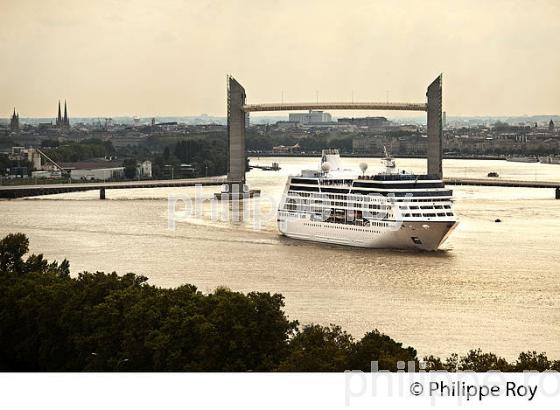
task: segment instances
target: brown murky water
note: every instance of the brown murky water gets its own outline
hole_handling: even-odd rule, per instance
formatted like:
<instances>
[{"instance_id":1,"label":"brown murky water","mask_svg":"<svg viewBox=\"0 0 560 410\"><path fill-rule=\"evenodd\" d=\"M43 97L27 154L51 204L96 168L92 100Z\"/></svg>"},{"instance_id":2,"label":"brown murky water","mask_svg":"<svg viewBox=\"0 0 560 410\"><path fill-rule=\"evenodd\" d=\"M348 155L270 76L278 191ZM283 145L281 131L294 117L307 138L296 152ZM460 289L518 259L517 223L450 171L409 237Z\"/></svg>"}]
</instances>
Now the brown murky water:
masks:
<instances>
[{"instance_id":1,"label":"brown murky water","mask_svg":"<svg viewBox=\"0 0 560 410\"><path fill-rule=\"evenodd\" d=\"M107 191L107 201L99 201L97 192L65 194L27 200L0 201L1 214L0 233L23 232L30 236L32 252L42 252L50 259L69 258L73 272L97 270L140 273L149 277L151 283L163 286L193 283L206 292L222 284L234 290L281 292L286 298L286 312L303 323L339 324L357 337L374 328L418 349L420 354L446 355L453 352L464 353L471 348L481 347L512 359L522 350L546 351L551 358L560 359L560 203L556 201L552 190L479 187L455 187L456 207L461 223L440 252L430 253L358 249L297 241L279 237L275 227L274 209L283 189L287 174L294 174L303 168L315 168L318 160L311 158L253 158L252 163L269 165L274 161L280 162L281 172L250 171L249 184L262 190L259 214L262 220L262 230L254 229L251 219L235 224L210 220L210 204L204 204L203 215L177 222L175 231L168 228L168 196L193 195L193 188ZM551 180L560 181L560 165L511 163L503 161L448 160L444 162L446 176L485 177L489 171L497 171L504 179ZM402 169L424 172L425 160L397 160ZM345 159L345 167L357 169L360 162L367 161L371 172L379 166L377 159ZM206 188L203 195L208 199L217 188ZM498 216L503 223L493 222Z\"/></svg>"}]
</instances>

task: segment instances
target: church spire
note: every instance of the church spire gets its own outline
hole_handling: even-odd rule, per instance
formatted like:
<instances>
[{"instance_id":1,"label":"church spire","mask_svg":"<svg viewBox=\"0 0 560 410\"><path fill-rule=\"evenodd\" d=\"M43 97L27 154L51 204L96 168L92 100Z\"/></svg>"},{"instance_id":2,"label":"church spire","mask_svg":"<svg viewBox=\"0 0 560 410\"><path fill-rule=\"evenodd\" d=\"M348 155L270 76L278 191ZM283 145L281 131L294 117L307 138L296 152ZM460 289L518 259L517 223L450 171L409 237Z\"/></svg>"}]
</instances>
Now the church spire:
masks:
<instances>
[{"instance_id":1,"label":"church spire","mask_svg":"<svg viewBox=\"0 0 560 410\"><path fill-rule=\"evenodd\" d=\"M69 122L67 112L67 104L65 99L64 108L64 114L63 125L65 126L69 126Z\"/></svg>"},{"instance_id":2,"label":"church spire","mask_svg":"<svg viewBox=\"0 0 560 410\"><path fill-rule=\"evenodd\" d=\"M57 127L62 125L62 121L61 108L60 99L58 102L58 114L56 122Z\"/></svg>"},{"instance_id":3,"label":"church spire","mask_svg":"<svg viewBox=\"0 0 560 410\"><path fill-rule=\"evenodd\" d=\"M18 132L19 134L19 115L20 114L16 113L15 106L14 109L13 114L10 121L10 130L13 132Z\"/></svg>"}]
</instances>

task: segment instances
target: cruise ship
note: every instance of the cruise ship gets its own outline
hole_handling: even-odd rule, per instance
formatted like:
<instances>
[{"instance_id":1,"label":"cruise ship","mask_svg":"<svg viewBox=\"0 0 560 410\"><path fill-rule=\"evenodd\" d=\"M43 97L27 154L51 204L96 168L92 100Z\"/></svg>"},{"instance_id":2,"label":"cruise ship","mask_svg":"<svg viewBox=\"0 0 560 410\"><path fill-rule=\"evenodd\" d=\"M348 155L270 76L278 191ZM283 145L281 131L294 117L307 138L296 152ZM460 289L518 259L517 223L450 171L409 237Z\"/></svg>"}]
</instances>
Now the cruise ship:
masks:
<instances>
[{"instance_id":1,"label":"cruise ship","mask_svg":"<svg viewBox=\"0 0 560 410\"><path fill-rule=\"evenodd\" d=\"M289 177L277 213L278 230L285 236L298 239L369 248L417 249L430 251L437 250L448 237L458 224L453 208L453 192L445 187L441 179L428 175L417 175L399 170L393 158L385 152L385 156L382 160L383 170L375 175L366 175L367 163L360 164L361 173L341 168L338 150L323 150L320 167L316 170L303 170L300 175Z\"/></svg>"}]
</instances>

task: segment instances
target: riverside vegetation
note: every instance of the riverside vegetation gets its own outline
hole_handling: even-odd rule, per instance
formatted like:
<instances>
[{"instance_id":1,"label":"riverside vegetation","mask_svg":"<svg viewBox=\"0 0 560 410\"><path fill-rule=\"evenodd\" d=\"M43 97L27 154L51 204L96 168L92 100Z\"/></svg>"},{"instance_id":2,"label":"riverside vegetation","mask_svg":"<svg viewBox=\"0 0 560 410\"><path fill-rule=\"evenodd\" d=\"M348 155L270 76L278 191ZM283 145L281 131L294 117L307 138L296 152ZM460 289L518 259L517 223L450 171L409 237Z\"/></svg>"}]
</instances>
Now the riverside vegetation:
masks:
<instances>
[{"instance_id":1,"label":"riverside vegetation","mask_svg":"<svg viewBox=\"0 0 560 410\"><path fill-rule=\"evenodd\" d=\"M283 310L284 303L282 295L259 292L244 294L219 287L211 294L204 294L191 284L169 289L149 285L146 277L129 273L124 275L84 272L71 278L68 261L49 262L41 255L28 255L29 241L23 233L9 234L0 241L0 371L271 371L338 372L346 370L371 371L371 361L378 361L380 370L396 371L398 361L419 361L416 351L375 330L356 340L337 325L300 324L288 318ZM493 354L471 349L464 357L454 354L444 360L433 356L422 358L427 370L521 371L526 370L560 370L560 361L549 360L545 353L523 352L514 363Z\"/></svg>"}]
</instances>

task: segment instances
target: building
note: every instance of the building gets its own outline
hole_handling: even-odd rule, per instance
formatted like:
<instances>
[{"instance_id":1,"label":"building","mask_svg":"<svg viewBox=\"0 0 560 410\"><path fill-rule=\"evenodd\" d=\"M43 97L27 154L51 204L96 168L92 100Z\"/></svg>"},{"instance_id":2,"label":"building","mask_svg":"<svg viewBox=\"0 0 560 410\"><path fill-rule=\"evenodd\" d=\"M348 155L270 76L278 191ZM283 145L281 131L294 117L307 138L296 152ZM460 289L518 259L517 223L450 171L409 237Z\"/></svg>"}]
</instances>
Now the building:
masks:
<instances>
[{"instance_id":1,"label":"building","mask_svg":"<svg viewBox=\"0 0 560 410\"><path fill-rule=\"evenodd\" d=\"M289 113L289 122L296 122L302 124L316 124L328 122L332 122L332 118L331 114L321 111L316 111L310 110L306 113Z\"/></svg>"},{"instance_id":2,"label":"building","mask_svg":"<svg viewBox=\"0 0 560 410\"><path fill-rule=\"evenodd\" d=\"M358 118L342 118L338 119L338 124L353 125L361 127L367 127L376 128L385 127L391 125L391 121L388 121L386 117L360 117Z\"/></svg>"},{"instance_id":3,"label":"building","mask_svg":"<svg viewBox=\"0 0 560 410\"><path fill-rule=\"evenodd\" d=\"M273 147L273 152L276 153L293 153L300 152L301 148L299 144L297 142L295 145L291 146L286 146L282 145L276 146Z\"/></svg>"},{"instance_id":4,"label":"building","mask_svg":"<svg viewBox=\"0 0 560 410\"><path fill-rule=\"evenodd\" d=\"M401 141L398 137L377 135L361 135L363 136L358 136L352 139L352 150L354 154L382 155L384 153L384 149L387 148L391 154L398 154L400 150Z\"/></svg>"},{"instance_id":5,"label":"building","mask_svg":"<svg viewBox=\"0 0 560 410\"><path fill-rule=\"evenodd\" d=\"M19 132L20 123L19 122L19 116L14 107L14 109L10 122L10 131L13 132Z\"/></svg>"},{"instance_id":6,"label":"building","mask_svg":"<svg viewBox=\"0 0 560 410\"><path fill-rule=\"evenodd\" d=\"M301 127L301 123L294 121L279 121L275 123L275 127L279 130L281 130L296 129Z\"/></svg>"},{"instance_id":7,"label":"building","mask_svg":"<svg viewBox=\"0 0 560 410\"><path fill-rule=\"evenodd\" d=\"M41 156L39 152L33 148L17 147L12 147L11 153L8 158L13 161L26 161L32 164L32 170L41 170L42 168Z\"/></svg>"},{"instance_id":8,"label":"building","mask_svg":"<svg viewBox=\"0 0 560 410\"><path fill-rule=\"evenodd\" d=\"M190 164L181 164L177 165L164 165L163 170L163 177L167 179L176 179L191 178L196 176L196 169Z\"/></svg>"},{"instance_id":9,"label":"building","mask_svg":"<svg viewBox=\"0 0 560 410\"><path fill-rule=\"evenodd\" d=\"M124 167L117 167L113 168L95 168L73 169L70 170L70 178L73 180L103 180L122 179L124 176Z\"/></svg>"},{"instance_id":10,"label":"building","mask_svg":"<svg viewBox=\"0 0 560 410\"><path fill-rule=\"evenodd\" d=\"M553 119L551 119L548 126L549 130L549 131L553 132L555 127L554 122L551 120Z\"/></svg>"},{"instance_id":11,"label":"building","mask_svg":"<svg viewBox=\"0 0 560 410\"><path fill-rule=\"evenodd\" d=\"M103 180L120 179L124 178L124 172L125 168L122 164L122 161L118 161L101 159L92 159L92 160L61 164L62 168L69 173L71 180Z\"/></svg>"},{"instance_id":12,"label":"building","mask_svg":"<svg viewBox=\"0 0 560 410\"><path fill-rule=\"evenodd\" d=\"M147 179L152 178L152 162L148 160L142 162L137 164L137 169L136 173L138 178Z\"/></svg>"},{"instance_id":13,"label":"building","mask_svg":"<svg viewBox=\"0 0 560 410\"><path fill-rule=\"evenodd\" d=\"M70 178L73 180L106 180L125 179L125 167L121 161L108 159L96 159L94 160L84 161L72 163L66 163L62 165L64 169L70 173ZM136 163L136 178L147 179L152 178L152 164L149 160Z\"/></svg>"},{"instance_id":14,"label":"building","mask_svg":"<svg viewBox=\"0 0 560 410\"><path fill-rule=\"evenodd\" d=\"M70 125L67 110L67 104L65 100L64 105L64 116L62 116L61 111L61 105L59 100L58 105L58 113L56 121L56 126L60 128L66 129L70 128Z\"/></svg>"}]
</instances>

